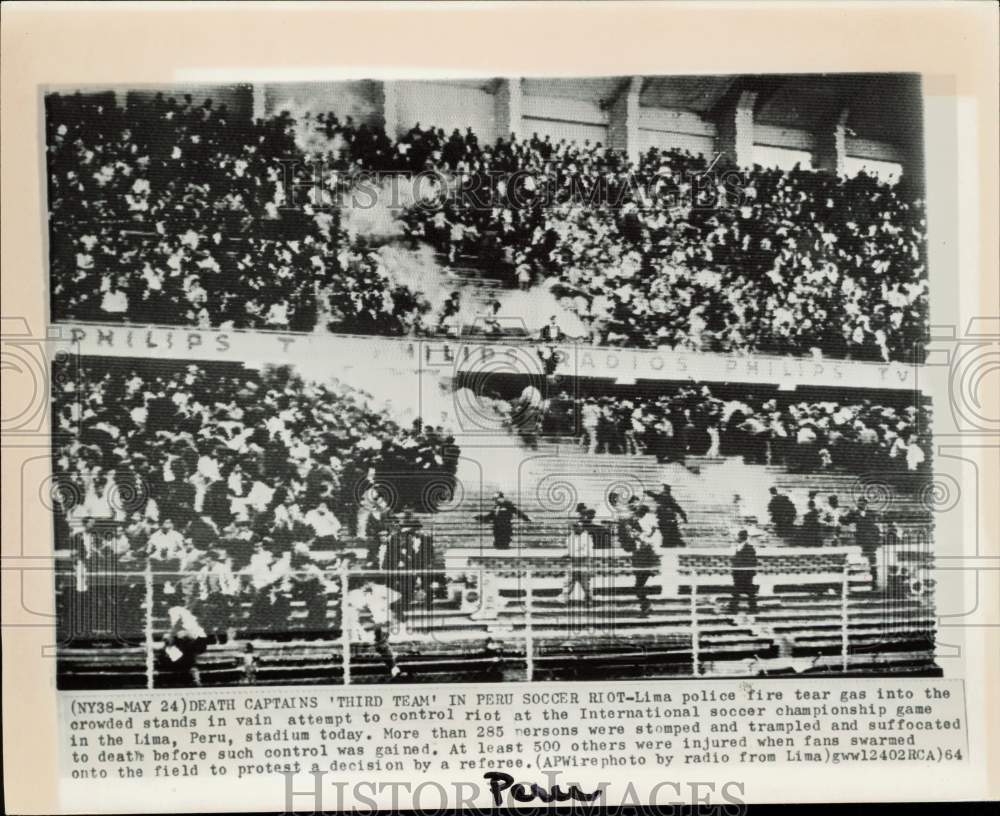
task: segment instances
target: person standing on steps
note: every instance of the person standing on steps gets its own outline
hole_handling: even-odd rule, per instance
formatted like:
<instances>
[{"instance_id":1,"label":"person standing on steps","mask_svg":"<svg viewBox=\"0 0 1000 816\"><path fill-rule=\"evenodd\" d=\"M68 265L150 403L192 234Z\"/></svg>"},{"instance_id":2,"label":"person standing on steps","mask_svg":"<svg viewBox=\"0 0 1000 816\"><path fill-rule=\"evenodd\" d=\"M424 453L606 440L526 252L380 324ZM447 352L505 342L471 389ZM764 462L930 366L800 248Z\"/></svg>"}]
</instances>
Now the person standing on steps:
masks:
<instances>
[{"instance_id":1,"label":"person standing on steps","mask_svg":"<svg viewBox=\"0 0 1000 816\"><path fill-rule=\"evenodd\" d=\"M814 499L810 499L802 523L798 529L798 545L805 547L821 547L823 543L823 529L820 512L817 507Z\"/></svg>"},{"instance_id":2,"label":"person standing on steps","mask_svg":"<svg viewBox=\"0 0 1000 816\"><path fill-rule=\"evenodd\" d=\"M547 376L555 375L559 360L557 345L564 340L565 336L558 324L557 315L552 315L548 324L542 327L539 333L539 339L541 344L536 351L542 363Z\"/></svg>"},{"instance_id":3,"label":"person standing on steps","mask_svg":"<svg viewBox=\"0 0 1000 816\"><path fill-rule=\"evenodd\" d=\"M581 424L586 438L587 450L588 455L595 455L597 451L598 439L598 428L600 421L601 411L599 406L594 398L590 397L585 400L581 410Z\"/></svg>"},{"instance_id":4,"label":"person standing on steps","mask_svg":"<svg viewBox=\"0 0 1000 816\"><path fill-rule=\"evenodd\" d=\"M769 491L771 496L768 505L768 511L776 534L782 538L788 539L795 533L794 528L798 510L788 496L780 492L777 488L772 486Z\"/></svg>"},{"instance_id":5,"label":"person standing on steps","mask_svg":"<svg viewBox=\"0 0 1000 816\"><path fill-rule=\"evenodd\" d=\"M494 497L494 506L490 512L476 516L477 521L484 523L491 523L493 530L493 545L495 549L509 549L513 535L513 521L515 517L527 522L532 520L511 502L507 500L502 492L498 492Z\"/></svg>"},{"instance_id":6,"label":"person standing on steps","mask_svg":"<svg viewBox=\"0 0 1000 816\"><path fill-rule=\"evenodd\" d=\"M654 515L647 506L637 503L634 513L636 524L635 532L638 540L644 541L650 547L655 549L664 547L662 533Z\"/></svg>"},{"instance_id":7,"label":"person standing on steps","mask_svg":"<svg viewBox=\"0 0 1000 816\"><path fill-rule=\"evenodd\" d=\"M645 490L646 494L656 501L656 513L658 525L663 540L662 547L666 548L683 547L685 543L680 532L678 518L682 519L685 524L689 521L685 512L672 495L670 486L664 482L661 493Z\"/></svg>"},{"instance_id":8,"label":"person standing on steps","mask_svg":"<svg viewBox=\"0 0 1000 816\"><path fill-rule=\"evenodd\" d=\"M639 606L639 615L644 618L649 615L651 608L647 583L649 579L657 573L660 567L660 559L653 545L655 540L653 536L644 535L639 523L634 517L624 523L625 531L621 540L622 548L631 553L631 557L634 579L634 590Z\"/></svg>"},{"instance_id":9,"label":"person standing on steps","mask_svg":"<svg viewBox=\"0 0 1000 816\"><path fill-rule=\"evenodd\" d=\"M746 598L749 615L757 614L757 596L758 588L755 582L755 578L758 565L756 550L746 529L739 531L737 538L737 548L731 560L733 585L729 613L735 616L739 609L741 598Z\"/></svg>"},{"instance_id":10,"label":"person standing on steps","mask_svg":"<svg viewBox=\"0 0 1000 816\"><path fill-rule=\"evenodd\" d=\"M593 597L591 588L594 550L594 541L583 520L575 522L567 539L567 548L569 559L567 567L567 573L561 597L562 603L569 603L575 585L579 584L583 593L584 603L588 605L592 603Z\"/></svg>"},{"instance_id":11,"label":"person standing on steps","mask_svg":"<svg viewBox=\"0 0 1000 816\"><path fill-rule=\"evenodd\" d=\"M876 589L878 585L878 551L881 541L881 533L875 513L868 508L868 502L863 496L857 499L855 509L841 517L842 524L855 524L855 543L861 550L869 565L871 580L871 589Z\"/></svg>"}]
</instances>

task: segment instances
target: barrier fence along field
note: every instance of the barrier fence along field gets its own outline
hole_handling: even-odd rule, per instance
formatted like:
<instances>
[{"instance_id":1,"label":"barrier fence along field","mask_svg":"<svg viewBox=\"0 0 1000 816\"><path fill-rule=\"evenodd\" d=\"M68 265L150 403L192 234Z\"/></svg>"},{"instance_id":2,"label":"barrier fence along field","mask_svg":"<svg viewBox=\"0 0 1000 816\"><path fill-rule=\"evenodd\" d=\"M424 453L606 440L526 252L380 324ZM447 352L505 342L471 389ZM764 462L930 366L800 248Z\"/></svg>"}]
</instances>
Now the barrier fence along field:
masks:
<instances>
[{"instance_id":1,"label":"barrier fence along field","mask_svg":"<svg viewBox=\"0 0 1000 816\"><path fill-rule=\"evenodd\" d=\"M341 683L352 684L352 648L373 644L380 650L405 641L410 647L444 638L457 642L496 637L513 650L522 680L535 680L543 640L615 635L625 644L630 635L671 635L688 645L691 676L701 676L711 658L711 640L721 632L746 629L791 656L791 645L781 646L782 634L755 616L759 605L783 609L782 595L773 588L780 584L801 588L804 575L767 572L767 567L679 569L672 576L631 567L576 563L566 558L562 565L514 566L500 572L467 566L417 569L358 569L343 563L332 569L290 570L272 584L255 586L251 575L236 573L228 583L224 574L155 569L152 560L139 569L91 570L80 561L57 573L59 632L63 647L89 640L133 650L141 644L147 688L155 687L177 607L193 611L206 639L235 648L236 642L304 638L330 646L331 666L339 662ZM808 596L836 611L840 670L848 671L852 651L852 626L861 620L851 601L871 592L869 564L844 556L836 572L823 572ZM920 626L920 620L894 622L889 615L882 626ZM643 593L635 576L646 571L651 590ZM752 573L750 582L736 581L740 572ZM892 603L892 592L885 592L882 603ZM760 594L762 583L772 594Z\"/></svg>"}]
</instances>

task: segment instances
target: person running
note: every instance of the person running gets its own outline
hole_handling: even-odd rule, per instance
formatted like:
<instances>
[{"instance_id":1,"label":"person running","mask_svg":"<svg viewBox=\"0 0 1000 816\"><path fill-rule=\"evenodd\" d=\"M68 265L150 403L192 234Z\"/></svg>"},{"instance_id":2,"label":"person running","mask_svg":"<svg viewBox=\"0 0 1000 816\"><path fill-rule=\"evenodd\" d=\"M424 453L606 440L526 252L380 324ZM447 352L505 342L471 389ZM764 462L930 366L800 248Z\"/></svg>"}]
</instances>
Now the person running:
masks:
<instances>
[{"instance_id":1,"label":"person running","mask_svg":"<svg viewBox=\"0 0 1000 816\"><path fill-rule=\"evenodd\" d=\"M532 520L511 502L507 500L502 492L498 492L494 498L494 506L490 512L476 516L477 521L484 523L491 523L493 532L493 545L495 549L509 549L513 536L513 522L515 518L528 522Z\"/></svg>"},{"instance_id":2,"label":"person running","mask_svg":"<svg viewBox=\"0 0 1000 816\"><path fill-rule=\"evenodd\" d=\"M646 494L655 500L657 521L663 540L662 547L667 548L684 547L685 543L680 532L678 519L682 519L685 524L689 521L686 513L673 496L669 484L663 483L661 492L645 491Z\"/></svg>"},{"instance_id":3,"label":"person running","mask_svg":"<svg viewBox=\"0 0 1000 816\"><path fill-rule=\"evenodd\" d=\"M579 584L582 590L585 604L590 604L593 599L591 585L592 579L593 557L594 544L593 539L584 522L578 520L574 525L567 539L567 548L569 556L569 563L566 578L561 596L561 600L566 604L570 599L575 585Z\"/></svg>"},{"instance_id":4,"label":"person running","mask_svg":"<svg viewBox=\"0 0 1000 816\"><path fill-rule=\"evenodd\" d=\"M192 612L184 606L175 606L168 609L170 627L164 637L164 648L163 653L170 671L177 676L188 680L195 686L202 686L201 678L197 663L198 657L207 650L208 639L205 630Z\"/></svg>"}]
</instances>

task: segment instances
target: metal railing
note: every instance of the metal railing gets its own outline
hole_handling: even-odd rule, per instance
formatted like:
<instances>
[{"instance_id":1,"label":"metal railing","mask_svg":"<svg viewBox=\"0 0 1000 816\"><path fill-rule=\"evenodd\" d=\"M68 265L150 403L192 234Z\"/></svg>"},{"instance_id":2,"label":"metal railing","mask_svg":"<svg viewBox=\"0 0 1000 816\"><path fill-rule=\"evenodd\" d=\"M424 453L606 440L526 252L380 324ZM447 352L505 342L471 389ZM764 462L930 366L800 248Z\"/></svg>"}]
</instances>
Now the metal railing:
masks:
<instances>
[{"instance_id":1,"label":"metal railing","mask_svg":"<svg viewBox=\"0 0 1000 816\"><path fill-rule=\"evenodd\" d=\"M925 635L932 626L932 597L899 587L889 590L885 563L875 564L881 576L879 591L873 591L869 564L846 558L839 566L812 572L782 572L761 563L756 568L678 568L668 573L657 567L595 565L567 559L533 567L520 559L505 570L472 566L389 570L354 569L345 563L330 569L291 570L272 581L249 573L161 570L148 560L138 569L91 569L77 561L76 569L58 572L62 672L73 673L75 646L103 642L102 655L134 661L141 650L146 687L152 688L174 668L163 656L176 640L221 642L211 653L229 659L227 671L246 683L253 663L233 645L238 642L255 643L279 662L298 647L318 652L326 679L351 685L353 670L377 658L390 667L415 655L433 662L435 653L451 649L449 661L460 663L473 644L488 639L499 641L518 679L535 680L550 674L566 643L592 648L596 662L648 640L668 638L670 648L689 662L688 675L807 670L820 663L828 670L849 671L853 655L875 647L885 638ZM887 597L911 611L905 616L892 616Z\"/></svg>"}]
</instances>

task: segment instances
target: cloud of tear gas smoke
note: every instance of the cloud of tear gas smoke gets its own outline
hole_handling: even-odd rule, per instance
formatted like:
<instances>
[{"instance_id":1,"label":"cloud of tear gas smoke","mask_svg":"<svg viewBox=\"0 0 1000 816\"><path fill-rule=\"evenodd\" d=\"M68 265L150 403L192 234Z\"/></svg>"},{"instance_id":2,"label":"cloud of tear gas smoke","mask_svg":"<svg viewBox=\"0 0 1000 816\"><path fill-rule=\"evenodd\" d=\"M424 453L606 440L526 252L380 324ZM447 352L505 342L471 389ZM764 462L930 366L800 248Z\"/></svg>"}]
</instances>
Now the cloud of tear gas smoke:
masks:
<instances>
[{"instance_id":1,"label":"cloud of tear gas smoke","mask_svg":"<svg viewBox=\"0 0 1000 816\"><path fill-rule=\"evenodd\" d=\"M555 315L563 332L571 338L582 337L587 334L587 328L577 315L568 306L565 299L558 298L550 289L555 285L555 281L549 281L528 291L506 291L499 295L501 306L500 317L519 317L530 332L535 333L548 323L551 316Z\"/></svg>"},{"instance_id":2,"label":"cloud of tear gas smoke","mask_svg":"<svg viewBox=\"0 0 1000 816\"><path fill-rule=\"evenodd\" d=\"M459 323L466 328L482 322L491 294L500 302L499 318L504 326L519 326L534 335L555 315L564 333L570 337L583 337L587 328L563 300L552 293L550 283L525 291L477 286L462 279L441 263L432 247L422 243L415 250L401 241L405 231L400 216L421 197L433 195L433 181L417 185L399 177L384 179L377 187L372 179L363 179L359 188L344 198L340 213L340 226L351 245L363 238L376 251L392 283L422 294L431 306L430 321L435 323L446 301L456 290L460 295ZM338 376L353 387L370 394L369 407L385 411L396 421L407 426L417 418L461 434L464 426L459 414L469 409L457 404L448 377L424 371L420 381L414 371L388 371L369 366L337 364L332 372L329 361L315 360L301 362L299 369L306 378L327 382ZM524 452L512 433L510 447L499 446L491 454L491 463L498 456L505 460L497 472L493 485L507 491L516 490L518 467ZM510 433L499 415L492 415L475 431L505 436ZM474 462L460 466L459 477L473 483L482 478ZM490 413L487 399L474 410Z\"/></svg>"},{"instance_id":3,"label":"cloud of tear gas smoke","mask_svg":"<svg viewBox=\"0 0 1000 816\"><path fill-rule=\"evenodd\" d=\"M383 241L401 237L404 233L404 226L401 219L405 212L417 204L434 207L447 181L433 174L383 176L360 174L355 180L353 186L341 197L341 227L352 240L358 237L365 237L374 241Z\"/></svg>"},{"instance_id":4,"label":"cloud of tear gas smoke","mask_svg":"<svg viewBox=\"0 0 1000 816\"><path fill-rule=\"evenodd\" d=\"M280 111L288 113L294 121L293 135L297 148L311 160L330 156L339 157L346 144L343 138L338 134L331 137L324 133L315 117L314 106L294 98L289 98L278 105Z\"/></svg>"},{"instance_id":5,"label":"cloud of tear gas smoke","mask_svg":"<svg viewBox=\"0 0 1000 816\"><path fill-rule=\"evenodd\" d=\"M452 290L448 283L445 272L439 264L431 247L423 244L416 251L396 243L386 243L378 249L379 257L393 284L406 286L412 290L422 292L435 309L439 308Z\"/></svg>"},{"instance_id":6,"label":"cloud of tear gas smoke","mask_svg":"<svg viewBox=\"0 0 1000 816\"><path fill-rule=\"evenodd\" d=\"M318 356L303 357L295 366L296 372L306 380L325 384L337 390L337 383L346 384L352 391L360 392L359 398L369 410L385 413L398 424L409 427L418 416L426 424L452 426L453 405L450 398L433 381L437 375L426 372L418 372L411 369L392 369L373 365L371 361L337 362Z\"/></svg>"},{"instance_id":7,"label":"cloud of tear gas smoke","mask_svg":"<svg viewBox=\"0 0 1000 816\"><path fill-rule=\"evenodd\" d=\"M395 243L388 243L379 248L379 255L393 282L424 294L431 306L431 315L439 315L446 300L456 290L460 296L459 320L462 326L481 324L486 312L486 304L491 295L496 297L500 304L499 318L505 326L520 325L530 333L535 335L555 314L564 333L570 337L583 337L587 332L586 326L564 300L559 298L551 291L551 284L544 284L529 291L477 287L455 276L453 272L440 264L433 250L428 245L422 245L415 251Z\"/></svg>"},{"instance_id":8,"label":"cloud of tear gas smoke","mask_svg":"<svg viewBox=\"0 0 1000 816\"><path fill-rule=\"evenodd\" d=\"M392 179L383 180L379 185L371 179L363 178L343 196L340 214L340 227L352 244L361 236L373 242L386 241L402 237L404 233L404 226L401 217L413 200L407 184L396 184Z\"/></svg>"},{"instance_id":9,"label":"cloud of tear gas smoke","mask_svg":"<svg viewBox=\"0 0 1000 816\"><path fill-rule=\"evenodd\" d=\"M586 327L569 306L568 301L553 294L550 283L525 291L476 287L458 278L452 270L443 266L430 246L423 244L414 250L400 244L405 231L401 218L406 210L419 203L434 199L441 188L434 177L423 177L417 182L412 178L396 176L380 179L364 176L343 199L340 215L340 227L351 244L362 238L372 245L380 245L379 254L394 283L423 294L431 305L431 317L438 315L451 292L460 291L459 322L464 326L471 326L484 316L489 295L494 294L501 304L499 315L502 324L509 326L520 324L530 333L537 333L555 314L564 333L570 337L584 337L587 333Z\"/></svg>"}]
</instances>

